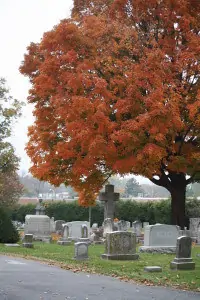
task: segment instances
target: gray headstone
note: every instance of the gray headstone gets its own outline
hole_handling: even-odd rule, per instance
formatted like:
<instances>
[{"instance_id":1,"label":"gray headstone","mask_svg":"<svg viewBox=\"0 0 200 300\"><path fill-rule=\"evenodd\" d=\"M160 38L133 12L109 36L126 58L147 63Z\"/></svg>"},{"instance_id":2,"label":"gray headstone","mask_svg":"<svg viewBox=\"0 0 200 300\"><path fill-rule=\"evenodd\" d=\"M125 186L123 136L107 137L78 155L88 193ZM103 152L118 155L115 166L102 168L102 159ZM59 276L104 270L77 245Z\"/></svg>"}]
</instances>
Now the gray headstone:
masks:
<instances>
[{"instance_id":1,"label":"gray headstone","mask_svg":"<svg viewBox=\"0 0 200 300\"><path fill-rule=\"evenodd\" d=\"M191 237L183 236L177 238L176 256L174 260L170 265L171 269L182 270L193 270L195 267L195 263L192 261L191 254L192 241Z\"/></svg>"},{"instance_id":2,"label":"gray headstone","mask_svg":"<svg viewBox=\"0 0 200 300\"><path fill-rule=\"evenodd\" d=\"M68 239L70 235L70 229L68 225L69 224L65 224L63 227L63 237L64 239Z\"/></svg>"},{"instance_id":3,"label":"gray headstone","mask_svg":"<svg viewBox=\"0 0 200 300\"><path fill-rule=\"evenodd\" d=\"M33 234L35 240L36 239L41 239L44 237L50 236L51 232L50 231L50 219L48 216L44 215L26 215L25 220L24 234Z\"/></svg>"},{"instance_id":4,"label":"gray headstone","mask_svg":"<svg viewBox=\"0 0 200 300\"><path fill-rule=\"evenodd\" d=\"M33 242L33 234L26 234L25 233L23 242L22 246L26 248L33 248L34 247Z\"/></svg>"},{"instance_id":5,"label":"gray headstone","mask_svg":"<svg viewBox=\"0 0 200 300\"><path fill-rule=\"evenodd\" d=\"M33 241L33 234L25 234L24 237L24 242L27 243L32 243Z\"/></svg>"},{"instance_id":6,"label":"gray headstone","mask_svg":"<svg viewBox=\"0 0 200 300\"><path fill-rule=\"evenodd\" d=\"M106 234L109 232L113 232L114 227L114 223L112 219L110 218L108 218L104 220L103 227L104 232L103 230L103 236L106 237Z\"/></svg>"},{"instance_id":7,"label":"gray headstone","mask_svg":"<svg viewBox=\"0 0 200 300\"><path fill-rule=\"evenodd\" d=\"M74 258L77 260L83 260L88 259L88 243L82 242L78 242L74 244L75 248L75 254Z\"/></svg>"},{"instance_id":8,"label":"gray headstone","mask_svg":"<svg viewBox=\"0 0 200 300\"><path fill-rule=\"evenodd\" d=\"M105 252L102 256L103 259L116 260L134 260L138 259L139 255L137 254L136 253L136 235L131 232L123 231L114 231L116 232L111 232L106 234Z\"/></svg>"},{"instance_id":9,"label":"gray headstone","mask_svg":"<svg viewBox=\"0 0 200 300\"><path fill-rule=\"evenodd\" d=\"M61 226L67 222L63 220L56 220L55 223L55 231L58 232L56 231L61 231L62 233L63 229L63 226Z\"/></svg>"},{"instance_id":10,"label":"gray headstone","mask_svg":"<svg viewBox=\"0 0 200 300\"><path fill-rule=\"evenodd\" d=\"M149 272L162 272L162 268L159 266L146 266L145 268L144 266L144 271Z\"/></svg>"},{"instance_id":11,"label":"gray headstone","mask_svg":"<svg viewBox=\"0 0 200 300\"><path fill-rule=\"evenodd\" d=\"M134 234L135 232L136 236L140 236L142 233L142 223L139 221L134 221L132 224L132 228Z\"/></svg>"},{"instance_id":12,"label":"gray headstone","mask_svg":"<svg viewBox=\"0 0 200 300\"><path fill-rule=\"evenodd\" d=\"M176 245L177 239L179 236L179 230L177 226L173 225L155 224L157 225L150 225L145 227L144 236L144 246L140 247L139 250L140 252L159 253L175 253L176 251Z\"/></svg>"},{"instance_id":13,"label":"gray headstone","mask_svg":"<svg viewBox=\"0 0 200 300\"><path fill-rule=\"evenodd\" d=\"M189 228L191 233L191 237L195 237L197 240L198 232L198 228L200 228L200 218L190 218L190 224Z\"/></svg>"},{"instance_id":14,"label":"gray headstone","mask_svg":"<svg viewBox=\"0 0 200 300\"><path fill-rule=\"evenodd\" d=\"M149 225L149 222L143 222L143 228L144 228Z\"/></svg>"},{"instance_id":15,"label":"gray headstone","mask_svg":"<svg viewBox=\"0 0 200 300\"><path fill-rule=\"evenodd\" d=\"M108 218L111 218L113 221L114 217L116 204L117 203L115 202L119 200L120 194L118 193L114 193L114 185L111 185L109 184L105 186L105 192L100 193L99 196L99 200L104 202L104 220Z\"/></svg>"}]
</instances>

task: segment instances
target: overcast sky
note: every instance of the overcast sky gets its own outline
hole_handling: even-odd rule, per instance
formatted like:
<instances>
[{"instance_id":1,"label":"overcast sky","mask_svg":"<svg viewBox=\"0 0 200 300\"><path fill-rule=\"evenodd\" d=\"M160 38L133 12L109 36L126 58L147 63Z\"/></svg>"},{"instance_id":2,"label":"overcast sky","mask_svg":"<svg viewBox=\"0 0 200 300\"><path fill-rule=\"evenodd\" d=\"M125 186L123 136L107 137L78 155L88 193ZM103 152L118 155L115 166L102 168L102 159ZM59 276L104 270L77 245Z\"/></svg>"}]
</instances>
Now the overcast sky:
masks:
<instances>
[{"instance_id":1,"label":"overcast sky","mask_svg":"<svg viewBox=\"0 0 200 300\"><path fill-rule=\"evenodd\" d=\"M39 42L44 32L49 30L61 20L70 16L70 11L73 1L69 0L0 0L0 21L1 35L0 58L0 77L5 77L7 81L7 84L13 97L26 102L29 86L28 79L21 75L18 70L27 46L32 42ZM16 149L16 153L21 159L20 169L27 171L30 165L29 160L25 152L24 148L27 141L27 127L33 122L32 111L32 107L28 104L23 110L23 115L16 125L13 133L12 142Z\"/></svg>"}]
</instances>

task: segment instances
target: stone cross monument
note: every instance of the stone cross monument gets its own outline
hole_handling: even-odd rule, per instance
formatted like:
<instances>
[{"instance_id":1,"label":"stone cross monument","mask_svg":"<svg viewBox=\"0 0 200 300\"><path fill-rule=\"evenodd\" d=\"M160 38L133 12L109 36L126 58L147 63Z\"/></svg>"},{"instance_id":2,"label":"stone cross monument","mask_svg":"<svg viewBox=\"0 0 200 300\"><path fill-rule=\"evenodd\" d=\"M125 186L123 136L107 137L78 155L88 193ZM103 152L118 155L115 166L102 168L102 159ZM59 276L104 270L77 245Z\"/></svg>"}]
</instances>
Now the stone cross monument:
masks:
<instances>
[{"instance_id":1,"label":"stone cross monument","mask_svg":"<svg viewBox=\"0 0 200 300\"><path fill-rule=\"evenodd\" d=\"M112 219L112 220L114 219L115 207L116 201L118 201L120 196L120 194L114 192L114 185L109 184L105 186L105 192L100 193L99 195L99 199L100 201L104 201L104 220L108 218Z\"/></svg>"}]
</instances>

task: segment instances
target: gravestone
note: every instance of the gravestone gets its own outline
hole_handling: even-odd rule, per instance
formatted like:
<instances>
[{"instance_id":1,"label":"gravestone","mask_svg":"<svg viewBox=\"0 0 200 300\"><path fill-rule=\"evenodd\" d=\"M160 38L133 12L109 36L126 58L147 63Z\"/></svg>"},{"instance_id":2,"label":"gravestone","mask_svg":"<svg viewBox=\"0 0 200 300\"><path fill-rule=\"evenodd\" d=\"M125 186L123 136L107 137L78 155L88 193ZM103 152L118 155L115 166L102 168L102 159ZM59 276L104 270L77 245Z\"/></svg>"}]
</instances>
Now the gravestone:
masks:
<instances>
[{"instance_id":1,"label":"gravestone","mask_svg":"<svg viewBox=\"0 0 200 300\"><path fill-rule=\"evenodd\" d=\"M140 255L136 254L136 235L131 232L123 231L114 231L116 232L111 232L106 234L105 250L105 254L101 254L103 259L112 260L134 260L138 259L139 256Z\"/></svg>"},{"instance_id":2,"label":"gravestone","mask_svg":"<svg viewBox=\"0 0 200 300\"><path fill-rule=\"evenodd\" d=\"M177 226L173 225L155 224L157 225L150 225L145 227L144 238L144 246L140 247L139 250L140 252L159 253L175 253L176 251L176 243L177 239L179 236L179 230Z\"/></svg>"},{"instance_id":3,"label":"gravestone","mask_svg":"<svg viewBox=\"0 0 200 300\"><path fill-rule=\"evenodd\" d=\"M117 230L115 231L127 231L128 230L127 221L123 220L118 220L120 221L114 222L114 226L116 226Z\"/></svg>"},{"instance_id":4,"label":"gravestone","mask_svg":"<svg viewBox=\"0 0 200 300\"><path fill-rule=\"evenodd\" d=\"M197 234L197 244L200 245L200 226L199 226Z\"/></svg>"},{"instance_id":5,"label":"gravestone","mask_svg":"<svg viewBox=\"0 0 200 300\"><path fill-rule=\"evenodd\" d=\"M132 223L132 227L133 233L135 233L137 237L141 236L142 232L142 223L139 221L135 221Z\"/></svg>"},{"instance_id":6,"label":"gravestone","mask_svg":"<svg viewBox=\"0 0 200 300\"><path fill-rule=\"evenodd\" d=\"M87 225L83 224L82 226L81 224L81 237L84 238L88 238L88 229Z\"/></svg>"},{"instance_id":7,"label":"gravestone","mask_svg":"<svg viewBox=\"0 0 200 300\"><path fill-rule=\"evenodd\" d=\"M192 259L191 256L192 238L190 237L183 236L177 238L176 257L175 256L174 261L171 262L170 267L171 269L182 270L191 270L195 269L195 264Z\"/></svg>"},{"instance_id":8,"label":"gravestone","mask_svg":"<svg viewBox=\"0 0 200 300\"><path fill-rule=\"evenodd\" d=\"M98 227L93 226L92 229L92 234L90 236L90 241L94 244L103 244L104 242L102 238L103 238L103 227L98 228Z\"/></svg>"},{"instance_id":9,"label":"gravestone","mask_svg":"<svg viewBox=\"0 0 200 300\"><path fill-rule=\"evenodd\" d=\"M100 193L99 196L99 200L104 202L104 220L108 218L114 220L115 208L116 205L114 204L119 200L120 194L118 193L114 193L114 185L111 185L109 184L105 186L105 192Z\"/></svg>"},{"instance_id":10,"label":"gravestone","mask_svg":"<svg viewBox=\"0 0 200 300\"><path fill-rule=\"evenodd\" d=\"M43 198L42 200L40 197L39 202L36 207L35 209L36 213L36 215L45 215L45 208L42 204Z\"/></svg>"},{"instance_id":11,"label":"gravestone","mask_svg":"<svg viewBox=\"0 0 200 300\"><path fill-rule=\"evenodd\" d=\"M98 227L98 224L96 223L95 222L92 226L92 230L95 229L99 228Z\"/></svg>"},{"instance_id":12,"label":"gravestone","mask_svg":"<svg viewBox=\"0 0 200 300\"><path fill-rule=\"evenodd\" d=\"M88 243L82 242L78 242L74 244L75 248L75 254L74 259L79 260L84 260L88 259Z\"/></svg>"},{"instance_id":13,"label":"gravestone","mask_svg":"<svg viewBox=\"0 0 200 300\"><path fill-rule=\"evenodd\" d=\"M60 234L63 234L63 226L61 226L67 222L63 220L56 220L55 223L55 231Z\"/></svg>"},{"instance_id":14,"label":"gravestone","mask_svg":"<svg viewBox=\"0 0 200 300\"><path fill-rule=\"evenodd\" d=\"M71 244L71 240L69 236L70 234L70 229L68 225L66 224L64 224L63 227L63 237L60 238L57 242L58 245L60 245L64 246L69 245Z\"/></svg>"},{"instance_id":15,"label":"gravestone","mask_svg":"<svg viewBox=\"0 0 200 300\"><path fill-rule=\"evenodd\" d=\"M103 231L104 229L103 233L103 237L106 237L106 234L109 232L113 232L114 227L114 223L112 219L110 218L108 218L104 220L103 225Z\"/></svg>"},{"instance_id":16,"label":"gravestone","mask_svg":"<svg viewBox=\"0 0 200 300\"><path fill-rule=\"evenodd\" d=\"M162 267L158 266L146 266L145 268L144 266L144 271L147 272L153 273L154 272L162 272Z\"/></svg>"},{"instance_id":17,"label":"gravestone","mask_svg":"<svg viewBox=\"0 0 200 300\"><path fill-rule=\"evenodd\" d=\"M33 234L25 234L24 237L22 246L26 248L33 248L34 247L33 242Z\"/></svg>"},{"instance_id":18,"label":"gravestone","mask_svg":"<svg viewBox=\"0 0 200 300\"><path fill-rule=\"evenodd\" d=\"M7 244L8 243L4 244L4 246L9 247L20 247L20 245L16 243L9 243Z\"/></svg>"},{"instance_id":19,"label":"gravestone","mask_svg":"<svg viewBox=\"0 0 200 300\"><path fill-rule=\"evenodd\" d=\"M55 233L55 223L54 218L53 216L50 220L50 231L51 233Z\"/></svg>"},{"instance_id":20,"label":"gravestone","mask_svg":"<svg viewBox=\"0 0 200 300\"><path fill-rule=\"evenodd\" d=\"M149 226L149 222L143 222L143 228L146 228L144 227Z\"/></svg>"},{"instance_id":21,"label":"gravestone","mask_svg":"<svg viewBox=\"0 0 200 300\"><path fill-rule=\"evenodd\" d=\"M41 240L45 237L50 237L51 232L50 231L50 219L48 216L44 215L26 215L25 220L24 233L27 234L33 234L34 241L35 240Z\"/></svg>"},{"instance_id":22,"label":"gravestone","mask_svg":"<svg viewBox=\"0 0 200 300\"><path fill-rule=\"evenodd\" d=\"M189 228L191 233L191 237L195 240L197 240L198 234L198 229L200 226L200 218L190 218L190 223Z\"/></svg>"},{"instance_id":23,"label":"gravestone","mask_svg":"<svg viewBox=\"0 0 200 300\"><path fill-rule=\"evenodd\" d=\"M90 226L90 222L86 221L73 221L71 222L66 223L63 225L68 225L69 227L69 238L71 238L71 240L76 241L78 241L81 237L82 239L82 225L85 225L87 228L89 234Z\"/></svg>"},{"instance_id":24,"label":"gravestone","mask_svg":"<svg viewBox=\"0 0 200 300\"><path fill-rule=\"evenodd\" d=\"M82 242L90 243L91 242L88 236L88 228L86 224L82 224L84 225L81 225L81 238L77 241Z\"/></svg>"}]
</instances>

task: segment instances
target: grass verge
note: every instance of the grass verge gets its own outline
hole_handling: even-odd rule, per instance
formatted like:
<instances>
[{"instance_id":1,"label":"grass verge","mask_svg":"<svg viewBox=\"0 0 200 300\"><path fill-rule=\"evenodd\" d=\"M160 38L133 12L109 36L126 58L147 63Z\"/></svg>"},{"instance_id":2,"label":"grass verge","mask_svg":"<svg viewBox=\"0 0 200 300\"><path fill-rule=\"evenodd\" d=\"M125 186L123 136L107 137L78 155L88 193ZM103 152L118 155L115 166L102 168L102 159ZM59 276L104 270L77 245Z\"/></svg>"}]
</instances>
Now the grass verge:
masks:
<instances>
[{"instance_id":1,"label":"grass verge","mask_svg":"<svg viewBox=\"0 0 200 300\"><path fill-rule=\"evenodd\" d=\"M185 290L200 291L200 257L197 257L197 254L200 254L200 246L193 247L192 252L192 257L196 264L196 267L194 271L174 271L170 270L170 263L175 256L171 254L145 254L141 253L138 261L107 261L101 259L101 254L104 253L104 246L100 245L91 245L89 248L89 260L85 261L77 261L73 260L74 252L74 245L66 246L60 246L56 244L50 244L35 242L34 245L34 249L29 249L20 247L16 248L8 247L0 244L0 254L24 257L25 258L36 259L52 265L56 265L64 269L70 270L74 272L78 272L82 271L87 272L107 275L118 278L124 281L132 281L148 285L168 286ZM143 271L145 266L151 266L153 265L161 266L163 269L162 273L147 273Z\"/></svg>"}]
</instances>

